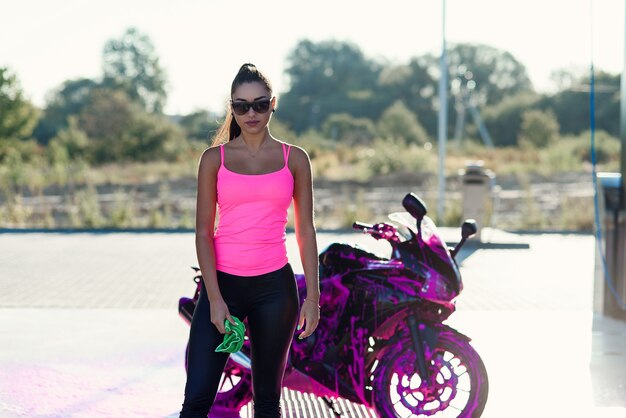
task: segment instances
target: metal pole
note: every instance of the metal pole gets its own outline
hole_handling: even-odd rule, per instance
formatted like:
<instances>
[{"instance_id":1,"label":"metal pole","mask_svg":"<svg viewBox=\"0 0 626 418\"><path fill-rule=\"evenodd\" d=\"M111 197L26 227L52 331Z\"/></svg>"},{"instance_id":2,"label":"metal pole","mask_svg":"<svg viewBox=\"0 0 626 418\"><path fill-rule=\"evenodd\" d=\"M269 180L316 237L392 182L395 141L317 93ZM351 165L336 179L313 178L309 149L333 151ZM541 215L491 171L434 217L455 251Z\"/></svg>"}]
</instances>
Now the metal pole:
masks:
<instances>
[{"instance_id":1,"label":"metal pole","mask_svg":"<svg viewBox=\"0 0 626 418\"><path fill-rule=\"evenodd\" d=\"M621 171L622 184L626 186L626 4L624 8L625 12L624 42L623 46L624 58L624 65L621 77L621 91L620 114L620 129L621 151L621 163L620 167Z\"/></svg>"},{"instance_id":2,"label":"metal pole","mask_svg":"<svg viewBox=\"0 0 626 418\"><path fill-rule=\"evenodd\" d=\"M446 15L446 0L442 0L442 49L440 65L439 100L438 138L439 164L438 174L439 178L439 197L437 210L438 220L441 224L444 218L445 208L445 190L446 186L445 169L447 131L447 83L448 74L446 48L446 29L445 25Z\"/></svg>"}]
</instances>

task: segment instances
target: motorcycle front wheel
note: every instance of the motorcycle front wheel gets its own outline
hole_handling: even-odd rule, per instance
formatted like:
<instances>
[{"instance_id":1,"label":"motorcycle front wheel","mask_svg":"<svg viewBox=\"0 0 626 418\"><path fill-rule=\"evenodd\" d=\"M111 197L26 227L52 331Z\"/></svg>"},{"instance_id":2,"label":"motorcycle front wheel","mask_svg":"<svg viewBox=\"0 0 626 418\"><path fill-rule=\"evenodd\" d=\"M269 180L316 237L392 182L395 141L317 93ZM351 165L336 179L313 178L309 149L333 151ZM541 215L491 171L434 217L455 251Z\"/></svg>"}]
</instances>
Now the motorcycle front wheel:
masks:
<instances>
[{"instance_id":1,"label":"motorcycle front wheel","mask_svg":"<svg viewBox=\"0 0 626 418\"><path fill-rule=\"evenodd\" d=\"M410 336L405 334L393 345L399 349L390 349L383 355L374 371L373 389L374 393L374 407L381 418L416 418L430 417L441 412L445 417L466 418L477 418L482 414L488 395L488 377L483 361L466 339L449 332L444 332L440 336L428 365L430 377L424 380L416 369L416 357Z\"/></svg>"}]
</instances>

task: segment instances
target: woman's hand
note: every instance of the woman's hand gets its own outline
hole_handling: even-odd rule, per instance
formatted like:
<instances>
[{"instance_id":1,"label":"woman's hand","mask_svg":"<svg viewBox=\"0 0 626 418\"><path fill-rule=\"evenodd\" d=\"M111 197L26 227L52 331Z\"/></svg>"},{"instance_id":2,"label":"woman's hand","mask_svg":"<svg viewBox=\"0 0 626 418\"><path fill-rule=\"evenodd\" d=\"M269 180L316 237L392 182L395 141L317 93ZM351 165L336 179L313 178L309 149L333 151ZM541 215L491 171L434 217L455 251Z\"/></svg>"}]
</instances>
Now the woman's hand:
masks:
<instances>
[{"instance_id":1,"label":"woman's hand","mask_svg":"<svg viewBox=\"0 0 626 418\"><path fill-rule=\"evenodd\" d=\"M236 325L235 321L231 318L228 307L222 298L218 298L220 299L210 301L210 309L211 321L222 335L226 333L224 322L227 318L232 325Z\"/></svg>"},{"instance_id":2,"label":"woman's hand","mask_svg":"<svg viewBox=\"0 0 626 418\"><path fill-rule=\"evenodd\" d=\"M309 299L305 299L302 305L300 312L300 316L298 326L297 328L299 331L306 322L305 330L297 337L300 339L306 338L312 334L315 330L319 322L320 316L320 310L318 302Z\"/></svg>"}]
</instances>

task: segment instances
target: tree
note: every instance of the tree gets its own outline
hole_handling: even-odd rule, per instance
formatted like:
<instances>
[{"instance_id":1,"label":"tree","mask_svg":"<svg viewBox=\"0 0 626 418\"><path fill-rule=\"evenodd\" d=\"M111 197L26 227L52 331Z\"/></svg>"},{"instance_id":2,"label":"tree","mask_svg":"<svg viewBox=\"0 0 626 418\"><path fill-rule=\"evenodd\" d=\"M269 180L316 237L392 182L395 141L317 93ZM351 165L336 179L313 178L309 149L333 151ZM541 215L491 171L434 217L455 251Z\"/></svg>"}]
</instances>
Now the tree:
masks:
<instances>
[{"instance_id":1,"label":"tree","mask_svg":"<svg viewBox=\"0 0 626 418\"><path fill-rule=\"evenodd\" d=\"M79 128L77 118L74 116L70 116L68 120L68 127L59 130L56 136L49 141L48 148L53 148L53 150L49 150L52 155L57 155L66 154L68 160L73 160L85 157L88 151L90 145L90 141L86 133Z\"/></svg>"},{"instance_id":2,"label":"tree","mask_svg":"<svg viewBox=\"0 0 626 418\"><path fill-rule=\"evenodd\" d=\"M92 158L94 162L101 163L111 161L148 161L158 159L174 159L187 148L182 129L168 120L162 115L146 113L138 104L134 102L122 91L101 88L93 91L89 102L83 109L78 119L80 128L93 140L92 149Z\"/></svg>"},{"instance_id":3,"label":"tree","mask_svg":"<svg viewBox=\"0 0 626 418\"><path fill-rule=\"evenodd\" d=\"M7 139L26 140L31 138L36 123L38 119L38 113L32 104L24 98L23 92L16 76L9 71L8 68L0 67L0 141Z\"/></svg>"},{"instance_id":4,"label":"tree","mask_svg":"<svg viewBox=\"0 0 626 418\"><path fill-rule=\"evenodd\" d=\"M397 101L384 112L378 123L378 129L379 135L383 138L396 140L400 139L409 144L424 144L429 141L426 132L419 122L416 116L402 102Z\"/></svg>"},{"instance_id":5,"label":"tree","mask_svg":"<svg viewBox=\"0 0 626 418\"><path fill-rule=\"evenodd\" d=\"M200 110L184 116L177 123L183 128L186 133L187 137L194 140L207 142L210 141L220 125L217 115L212 114L204 110Z\"/></svg>"},{"instance_id":6,"label":"tree","mask_svg":"<svg viewBox=\"0 0 626 418\"><path fill-rule=\"evenodd\" d=\"M78 127L88 135L93 141L91 152L91 157L94 162L99 163L121 159L124 154L124 139L130 130L133 119L133 114L141 111L138 105L132 102L128 96L123 91L100 88L93 91L78 117Z\"/></svg>"},{"instance_id":7,"label":"tree","mask_svg":"<svg viewBox=\"0 0 626 418\"><path fill-rule=\"evenodd\" d=\"M489 46L481 44L456 44L451 47L448 53L450 75L452 80L458 77L467 77L471 74L471 78L476 84L476 92L485 98L478 104L493 104L497 103L507 96L523 92L532 92L533 88L524 65L508 52ZM438 60L435 67L431 69L438 72Z\"/></svg>"},{"instance_id":8,"label":"tree","mask_svg":"<svg viewBox=\"0 0 626 418\"><path fill-rule=\"evenodd\" d=\"M590 125L590 75L578 76L574 74L568 83L563 85L564 89L553 95L544 95L538 107L545 110L552 109L559 123L562 134L578 134L588 129ZM595 75L595 103L595 122L597 130L604 130L613 136L619 137L620 86L620 75L598 71Z\"/></svg>"},{"instance_id":9,"label":"tree","mask_svg":"<svg viewBox=\"0 0 626 418\"><path fill-rule=\"evenodd\" d=\"M49 93L45 110L42 118L36 128L34 135L40 143L45 144L61 130L68 127L68 116L78 116L91 99L92 92L98 89L121 90L132 100L138 103L147 111L161 112L166 99L165 86L166 82L164 72L160 65L153 45L148 37L140 33L135 28L129 28L120 39L112 39L105 44L103 55L103 80L96 80L84 78L66 81L58 88Z\"/></svg>"},{"instance_id":10,"label":"tree","mask_svg":"<svg viewBox=\"0 0 626 418\"><path fill-rule=\"evenodd\" d=\"M522 122L522 116L524 112L530 109L538 107L539 96L532 93L521 93L505 98L495 105L485 108L482 114L486 126L495 145L498 146L516 146Z\"/></svg>"},{"instance_id":11,"label":"tree","mask_svg":"<svg viewBox=\"0 0 626 418\"><path fill-rule=\"evenodd\" d=\"M330 115L324 122L322 126L322 132L325 136L334 140L344 142L350 144L369 143L376 137L376 130L373 122L366 118L355 118L346 113L341 113Z\"/></svg>"},{"instance_id":12,"label":"tree","mask_svg":"<svg viewBox=\"0 0 626 418\"><path fill-rule=\"evenodd\" d=\"M47 104L43 112L43 115L35 129L34 135L39 143L45 144L61 130L68 128L68 121L70 117L79 115L90 100L92 91L102 86L96 80L84 78L73 80L67 80L58 88L50 92L47 96Z\"/></svg>"},{"instance_id":13,"label":"tree","mask_svg":"<svg viewBox=\"0 0 626 418\"><path fill-rule=\"evenodd\" d=\"M125 91L131 99L141 104L146 111L161 113L166 102L166 78L165 73L161 66L153 44L148 36L139 32L136 28L128 28L121 38L109 40L105 45L103 55L103 70L104 74L103 85L107 87Z\"/></svg>"},{"instance_id":14,"label":"tree","mask_svg":"<svg viewBox=\"0 0 626 418\"><path fill-rule=\"evenodd\" d=\"M316 43L304 40L299 42L288 57L288 67L286 72L290 80L290 90L283 95L279 107L284 120L298 133L310 128L318 129L323 121L331 115L345 113L357 118L379 119L384 111L399 100L417 116L429 135L435 136L437 132L438 85L440 68L439 57L429 54L411 59L407 65L385 65L365 57L358 47L352 44L333 41ZM470 44L458 44L449 49L450 95L452 98L456 84L472 81L472 103L478 107L493 106L509 96L534 92L525 67L509 53L486 45ZM455 100L448 100L449 114L454 115ZM451 116L448 129L452 130L456 121Z\"/></svg>"},{"instance_id":15,"label":"tree","mask_svg":"<svg viewBox=\"0 0 626 418\"><path fill-rule=\"evenodd\" d=\"M42 177L36 175L30 163L38 161L41 154L41 149L31 137L33 130L38 118L38 113L31 103L24 98L23 92L16 76L10 72L8 68L0 67L0 188L5 200L11 200L13 194L21 194L22 187L35 183Z\"/></svg>"},{"instance_id":16,"label":"tree","mask_svg":"<svg viewBox=\"0 0 626 418\"><path fill-rule=\"evenodd\" d=\"M384 109L388 108L397 101L401 101L407 108L417 116L430 136L436 136L437 128L437 114L435 107L437 100L438 83L429 72L428 63L424 58L412 58L407 65L396 65L384 67L377 81L376 96L381 102L374 105L381 112L374 118L377 119Z\"/></svg>"},{"instance_id":17,"label":"tree","mask_svg":"<svg viewBox=\"0 0 626 418\"><path fill-rule=\"evenodd\" d=\"M290 81L290 90L282 95L278 104L278 109L282 120L299 134L309 128L319 128L329 115L337 113L348 113L355 117L372 117L371 101L374 96L374 87L382 66L367 58L355 44L331 40L315 43L302 39L288 55L286 72Z\"/></svg>"},{"instance_id":18,"label":"tree","mask_svg":"<svg viewBox=\"0 0 626 418\"><path fill-rule=\"evenodd\" d=\"M133 118L133 113L141 111L123 91L101 88L93 91L79 116L79 126L89 137L98 140L119 136L129 129L131 123Z\"/></svg>"},{"instance_id":19,"label":"tree","mask_svg":"<svg viewBox=\"0 0 626 418\"><path fill-rule=\"evenodd\" d=\"M524 66L510 53L487 45L477 44L455 44L448 49L449 90L448 115L455 115L455 94L460 94L463 90L462 86L471 84L471 101L478 110L497 104L509 97L524 93L534 93L533 88ZM428 73L437 83L440 77L440 57L429 54L421 58L428 69ZM450 116L448 124L448 131L452 133L457 120ZM510 141L515 142L517 135L517 131ZM434 134L430 129L431 124L427 124L430 133ZM438 91L438 86L434 84L435 91ZM438 108L438 99L435 104Z\"/></svg>"},{"instance_id":20,"label":"tree","mask_svg":"<svg viewBox=\"0 0 626 418\"><path fill-rule=\"evenodd\" d=\"M123 153L120 158L127 160L142 161L165 160L172 161L189 150L189 143L186 141L183 130L178 126L170 122L166 117L162 115L140 112L135 115L128 135L123 138Z\"/></svg>"}]
</instances>

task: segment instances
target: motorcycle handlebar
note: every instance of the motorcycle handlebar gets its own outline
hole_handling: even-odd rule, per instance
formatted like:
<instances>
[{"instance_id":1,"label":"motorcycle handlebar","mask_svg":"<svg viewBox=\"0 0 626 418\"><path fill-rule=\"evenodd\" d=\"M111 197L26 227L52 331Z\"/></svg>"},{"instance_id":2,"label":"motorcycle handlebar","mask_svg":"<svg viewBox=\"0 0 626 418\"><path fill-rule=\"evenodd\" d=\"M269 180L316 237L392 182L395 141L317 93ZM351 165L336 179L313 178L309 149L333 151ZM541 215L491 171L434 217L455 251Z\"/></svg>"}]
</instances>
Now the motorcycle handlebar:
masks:
<instances>
[{"instance_id":1,"label":"motorcycle handlebar","mask_svg":"<svg viewBox=\"0 0 626 418\"><path fill-rule=\"evenodd\" d=\"M396 229L394 226L384 223L380 223L373 225L363 223L359 222L353 222L353 229L360 230L369 234L376 239L384 239L392 243L396 243L400 241L399 240Z\"/></svg>"},{"instance_id":2,"label":"motorcycle handlebar","mask_svg":"<svg viewBox=\"0 0 626 418\"><path fill-rule=\"evenodd\" d=\"M371 225L359 222L354 222L352 227L355 229L364 231L373 228L373 225Z\"/></svg>"}]
</instances>

